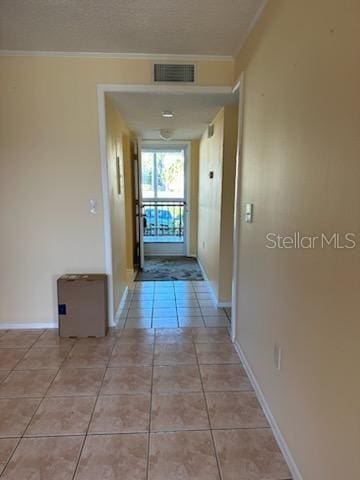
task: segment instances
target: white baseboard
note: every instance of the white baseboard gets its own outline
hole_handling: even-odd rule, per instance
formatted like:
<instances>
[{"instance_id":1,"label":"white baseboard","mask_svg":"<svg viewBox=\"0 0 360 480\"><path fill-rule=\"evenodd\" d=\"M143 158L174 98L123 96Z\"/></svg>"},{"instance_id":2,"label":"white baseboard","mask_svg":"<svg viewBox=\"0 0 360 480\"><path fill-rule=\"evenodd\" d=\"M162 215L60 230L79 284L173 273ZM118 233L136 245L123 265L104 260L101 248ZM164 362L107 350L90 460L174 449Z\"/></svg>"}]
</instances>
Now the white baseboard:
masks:
<instances>
[{"instance_id":1,"label":"white baseboard","mask_svg":"<svg viewBox=\"0 0 360 480\"><path fill-rule=\"evenodd\" d=\"M232 305L231 301L229 302L219 302L217 296L209 279L206 272L201 263L198 258L197 260L204 278L208 283L210 289L210 293L215 303L218 308L222 308L231 307Z\"/></svg>"},{"instance_id":2,"label":"white baseboard","mask_svg":"<svg viewBox=\"0 0 360 480\"><path fill-rule=\"evenodd\" d=\"M168 256L173 257L182 257L187 256L186 254L182 253L145 253L145 256L148 257L164 257Z\"/></svg>"},{"instance_id":3,"label":"white baseboard","mask_svg":"<svg viewBox=\"0 0 360 480\"><path fill-rule=\"evenodd\" d=\"M40 323L42 322L31 322L27 323L0 323L0 329L6 330L15 329L51 329L58 328L58 322ZM117 326L119 322L121 312L122 312L128 293L128 287L127 285L124 291L118 308L114 318L109 320L109 326L112 327Z\"/></svg>"},{"instance_id":4,"label":"white baseboard","mask_svg":"<svg viewBox=\"0 0 360 480\"><path fill-rule=\"evenodd\" d=\"M58 328L58 324L53 322L45 323L39 323L35 322L37 323L0 323L0 329L8 330L15 329L51 329Z\"/></svg>"},{"instance_id":5,"label":"white baseboard","mask_svg":"<svg viewBox=\"0 0 360 480\"><path fill-rule=\"evenodd\" d=\"M208 285L210 289L210 293L213 298L213 299L217 306L218 306L218 300L212 285L204 268L201 263L199 259L197 259L203 276L206 282L208 282Z\"/></svg>"},{"instance_id":6,"label":"white baseboard","mask_svg":"<svg viewBox=\"0 0 360 480\"><path fill-rule=\"evenodd\" d=\"M231 302L218 302L217 305L220 309L220 307L223 308L231 308L232 304Z\"/></svg>"},{"instance_id":7,"label":"white baseboard","mask_svg":"<svg viewBox=\"0 0 360 480\"><path fill-rule=\"evenodd\" d=\"M126 272L126 279L127 283L132 283L134 281L137 274L138 273L137 270L131 269L127 269Z\"/></svg>"},{"instance_id":8,"label":"white baseboard","mask_svg":"<svg viewBox=\"0 0 360 480\"><path fill-rule=\"evenodd\" d=\"M235 339L234 345L241 360L245 370L256 393L258 399L263 409L272 431L287 464L292 475L293 480L304 480L296 464L284 437L281 432L273 415L265 397L255 376L239 343Z\"/></svg>"},{"instance_id":9,"label":"white baseboard","mask_svg":"<svg viewBox=\"0 0 360 480\"><path fill-rule=\"evenodd\" d=\"M126 286L124 290L123 294L121 298L119 306L117 310L113 319L110 319L109 326L112 327L116 327L119 323L121 314L124 308L124 304L125 304L128 293L128 286Z\"/></svg>"}]
</instances>

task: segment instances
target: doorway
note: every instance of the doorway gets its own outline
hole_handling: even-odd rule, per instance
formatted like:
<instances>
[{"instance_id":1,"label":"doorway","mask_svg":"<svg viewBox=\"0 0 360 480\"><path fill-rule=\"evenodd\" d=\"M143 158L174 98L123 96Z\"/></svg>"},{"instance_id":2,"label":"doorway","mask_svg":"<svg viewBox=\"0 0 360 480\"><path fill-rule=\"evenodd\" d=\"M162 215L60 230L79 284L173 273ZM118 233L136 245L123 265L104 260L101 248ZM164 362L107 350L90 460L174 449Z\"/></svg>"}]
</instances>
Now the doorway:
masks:
<instances>
[{"instance_id":1,"label":"doorway","mask_svg":"<svg viewBox=\"0 0 360 480\"><path fill-rule=\"evenodd\" d=\"M199 146L200 138L212 138L211 128L207 129L217 113L225 105L233 105L237 101L231 87L176 86L150 85L145 86L113 85L98 85L99 124L102 167L103 192L105 256L106 272L109 276L109 310L110 318L114 318L114 311L118 306L113 304L114 292L119 276L114 267L114 249L118 246L111 240L112 222L109 181L112 170L108 168L105 115L105 93L121 114L132 137L138 139L138 154L138 169L141 170L141 152L148 142L160 143L162 128L172 132L172 140L164 141L162 145L181 144L188 141L191 145L190 168L190 194L191 206L187 200L187 186L185 181L183 198L158 197L148 200L155 200L152 211L148 212L155 229L161 227L161 236L166 237L165 233L175 233L178 221L173 223L173 232L170 232L169 215L155 212L160 202L182 200L184 211L182 215L183 232L179 229L177 242L165 242L169 248L182 247L182 252L199 259L199 250L211 253L211 249L206 240L199 242L198 220L200 213L198 208L199 202L194 205L193 191L198 181L194 182L193 165L198 165L199 157L199 147L194 147L195 142ZM202 171L200 180L213 185L221 177L214 170L213 166L209 165L208 171ZM211 278L213 270L203 269L204 277L209 283L212 299L223 308L225 301L217 299ZM138 214L137 224L144 226L142 219L142 202L140 198L135 210ZM175 113L174 118L165 120L162 113L170 110ZM159 217L163 214L169 219L162 226ZM215 127L214 144L221 128ZM121 304L126 298L127 290L124 286ZM184 178L186 178L188 165L185 160ZM207 214L202 211L200 216L207 219ZM190 236L188 227L189 217L191 226ZM213 234L210 230L207 238ZM188 243L189 251L185 251ZM198 161L192 161L198 156ZM209 201L214 197L208 196ZM200 261L201 267L205 264ZM138 251L140 245L136 244Z\"/></svg>"},{"instance_id":2,"label":"doorway","mask_svg":"<svg viewBox=\"0 0 360 480\"><path fill-rule=\"evenodd\" d=\"M187 197L187 175L188 153L189 146L185 144L151 144L143 143L141 154L141 176L140 180L142 209L142 236L141 240L145 257L186 255L187 249L188 227L187 217L188 212Z\"/></svg>"}]
</instances>

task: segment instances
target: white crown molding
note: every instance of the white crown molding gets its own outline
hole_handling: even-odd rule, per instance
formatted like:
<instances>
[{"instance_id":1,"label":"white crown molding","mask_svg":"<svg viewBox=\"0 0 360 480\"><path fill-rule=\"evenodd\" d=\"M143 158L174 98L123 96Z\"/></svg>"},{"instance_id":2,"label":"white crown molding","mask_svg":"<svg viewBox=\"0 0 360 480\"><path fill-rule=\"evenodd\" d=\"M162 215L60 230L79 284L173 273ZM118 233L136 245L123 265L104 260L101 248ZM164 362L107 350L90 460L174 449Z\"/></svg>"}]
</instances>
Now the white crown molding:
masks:
<instances>
[{"instance_id":1,"label":"white crown molding","mask_svg":"<svg viewBox=\"0 0 360 480\"><path fill-rule=\"evenodd\" d=\"M244 45L255 27L267 4L268 4L269 0L263 0L257 12L252 21L247 29L245 34L241 41L241 42L233 56L234 61L240 53Z\"/></svg>"},{"instance_id":2,"label":"white crown molding","mask_svg":"<svg viewBox=\"0 0 360 480\"><path fill-rule=\"evenodd\" d=\"M97 52L73 52L51 51L4 50L0 50L0 56L15 56L38 57L62 57L69 58L73 57L86 58L113 59L141 60L164 61L177 61L181 62L192 61L216 61L233 62L234 58L230 55L195 55L191 54L187 55L183 54L182 55L176 54L157 54L135 53L119 53Z\"/></svg>"},{"instance_id":3,"label":"white crown molding","mask_svg":"<svg viewBox=\"0 0 360 480\"><path fill-rule=\"evenodd\" d=\"M99 84L97 85L99 93L129 92L127 93L155 93L164 94L168 93L176 95L177 94L195 93L200 94L232 94L232 86L211 86L193 85L185 84L187 85L157 84Z\"/></svg>"}]
</instances>

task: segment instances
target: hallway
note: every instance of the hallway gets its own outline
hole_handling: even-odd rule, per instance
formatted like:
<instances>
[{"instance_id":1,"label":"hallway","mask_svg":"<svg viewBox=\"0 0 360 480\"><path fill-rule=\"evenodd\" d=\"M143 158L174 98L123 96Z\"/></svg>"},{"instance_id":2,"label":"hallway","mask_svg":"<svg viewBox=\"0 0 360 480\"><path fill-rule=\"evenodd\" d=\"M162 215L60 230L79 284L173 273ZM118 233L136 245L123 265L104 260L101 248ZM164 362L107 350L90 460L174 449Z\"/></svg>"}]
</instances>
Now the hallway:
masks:
<instances>
[{"instance_id":1,"label":"hallway","mask_svg":"<svg viewBox=\"0 0 360 480\"><path fill-rule=\"evenodd\" d=\"M250 0L146 1L0 0L0 203L0 480L360 480L359 281L360 241L360 0ZM73 281L64 300L61 279ZM58 338L68 325L74 338ZM175 265L182 256L188 265Z\"/></svg>"},{"instance_id":2,"label":"hallway","mask_svg":"<svg viewBox=\"0 0 360 480\"><path fill-rule=\"evenodd\" d=\"M0 343L1 382L0 387L0 468L5 467L0 479L15 480L29 477L56 480L116 480L226 480L251 479L288 480L290 475L253 390L230 339L228 328L198 326L190 328L175 328L180 325L230 324L224 313L213 316L206 282L137 283L132 287L126 310L125 328L114 328L106 338L60 339L56 330L1 331ZM153 310L152 325L174 328L134 328L133 314L142 315L145 325L150 302ZM177 323L171 322L168 310L177 310Z\"/></svg>"},{"instance_id":3,"label":"hallway","mask_svg":"<svg viewBox=\"0 0 360 480\"><path fill-rule=\"evenodd\" d=\"M123 312L121 316L122 324L127 328L165 328L188 327L230 327L230 309L217 308L208 283L204 281L159 281L157 282L136 282L133 287L124 306Z\"/></svg>"}]
</instances>

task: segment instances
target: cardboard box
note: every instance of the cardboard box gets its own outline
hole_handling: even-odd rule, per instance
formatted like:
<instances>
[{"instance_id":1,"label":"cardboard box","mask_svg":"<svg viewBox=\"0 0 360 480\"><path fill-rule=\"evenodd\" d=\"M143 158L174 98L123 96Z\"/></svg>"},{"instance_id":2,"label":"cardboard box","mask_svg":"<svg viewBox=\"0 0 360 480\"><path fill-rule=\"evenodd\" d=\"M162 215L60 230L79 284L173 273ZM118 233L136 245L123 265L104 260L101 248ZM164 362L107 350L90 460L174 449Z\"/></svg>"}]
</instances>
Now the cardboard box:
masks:
<instances>
[{"instance_id":1,"label":"cardboard box","mask_svg":"<svg viewBox=\"0 0 360 480\"><path fill-rule=\"evenodd\" d=\"M107 335L108 325L107 298L107 276L103 274L69 274L61 277L57 280L58 294L59 334L62 337L101 337Z\"/></svg>"}]
</instances>

